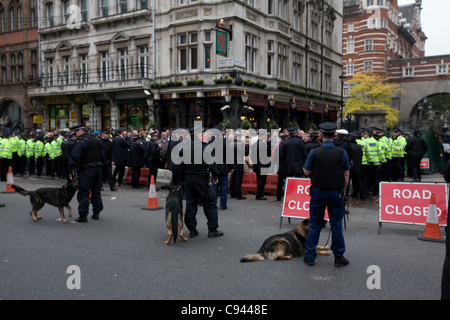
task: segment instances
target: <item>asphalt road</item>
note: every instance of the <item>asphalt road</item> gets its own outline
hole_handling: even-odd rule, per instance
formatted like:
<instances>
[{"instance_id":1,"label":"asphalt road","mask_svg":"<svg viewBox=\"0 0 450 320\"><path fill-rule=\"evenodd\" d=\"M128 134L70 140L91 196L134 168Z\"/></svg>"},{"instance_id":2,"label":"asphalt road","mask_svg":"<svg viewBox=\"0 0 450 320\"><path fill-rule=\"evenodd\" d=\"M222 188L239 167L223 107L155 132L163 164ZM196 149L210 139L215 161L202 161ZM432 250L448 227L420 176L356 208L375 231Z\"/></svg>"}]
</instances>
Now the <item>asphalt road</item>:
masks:
<instances>
[{"instance_id":1,"label":"asphalt road","mask_svg":"<svg viewBox=\"0 0 450 320\"><path fill-rule=\"evenodd\" d=\"M0 194L0 202L7 205L0 209L0 300L40 299L75 300L107 299L254 300L378 299L439 299L441 275L445 252L445 244L420 241L416 237L423 232L423 227L392 224L384 224L378 235L378 205L372 201L351 207L350 220L344 233L347 249L346 256L351 262L346 268L334 268L334 257L318 257L315 267L308 267L300 257L289 261L267 261L243 264L238 261L248 253L256 253L266 237L291 230L299 220L292 220L291 226L286 219L279 230L281 210L279 202L255 201L251 195L244 201L228 200L228 210L219 212L219 229L225 233L224 237L211 239L207 237L206 219L199 207L198 222L199 236L184 243L179 238L175 245L164 245L167 238L163 210L153 212L140 210L147 204L148 193L145 189L135 191L127 186L112 194L106 186L102 196L105 208L99 221L90 220L87 224L62 224L57 208L46 205L40 213L42 221L34 223L29 214L31 206L28 198L17 194ZM62 186L63 180L24 179L15 177L15 183L30 191L45 186ZM73 274L67 272L68 266L79 266L81 289L69 290L66 283ZM372 275L368 268L374 265L380 269L380 289L368 289L367 282ZM157 192L159 206L163 206L167 190ZM320 244L324 245L328 237L329 227L322 231ZM75 209L72 221L78 217L76 196L70 205ZM3 181L0 185L0 190L5 190L6 185Z\"/></svg>"}]
</instances>

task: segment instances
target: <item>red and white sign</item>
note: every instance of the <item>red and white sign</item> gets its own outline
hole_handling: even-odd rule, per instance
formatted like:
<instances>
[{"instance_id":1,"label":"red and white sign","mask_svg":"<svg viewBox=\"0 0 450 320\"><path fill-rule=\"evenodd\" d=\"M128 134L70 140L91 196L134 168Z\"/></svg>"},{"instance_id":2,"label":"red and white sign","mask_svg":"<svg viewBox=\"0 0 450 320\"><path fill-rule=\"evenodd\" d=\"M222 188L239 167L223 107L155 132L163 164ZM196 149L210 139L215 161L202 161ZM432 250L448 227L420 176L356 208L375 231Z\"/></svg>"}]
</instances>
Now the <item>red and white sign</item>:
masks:
<instances>
[{"instance_id":1,"label":"red and white sign","mask_svg":"<svg viewBox=\"0 0 450 320\"><path fill-rule=\"evenodd\" d=\"M443 183L396 183L380 182L379 218L379 222L388 222L408 224L426 225L427 218L430 202L431 194L434 193L436 198L436 204L439 223L442 227L447 225L447 213L448 191L447 184Z\"/></svg>"},{"instance_id":2,"label":"red and white sign","mask_svg":"<svg viewBox=\"0 0 450 320\"><path fill-rule=\"evenodd\" d=\"M420 165L420 169L430 169L430 159L428 158L423 158L421 161Z\"/></svg>"},{"instance_id":3,"label":"red and white sign","mask_svg":"<svg viewBox=\"0 0 450 320\"><path fill-rule=\"evenodd\" d=\"M298 218L302 219L310 217L310 200L311 198L309 194L310 193L311 181L310 179L287 178L285 189L284 203L283 204L282 218ZM326 210L325 215L325 219L329 220L328 214Z\"/></svg>"}]
</instances>

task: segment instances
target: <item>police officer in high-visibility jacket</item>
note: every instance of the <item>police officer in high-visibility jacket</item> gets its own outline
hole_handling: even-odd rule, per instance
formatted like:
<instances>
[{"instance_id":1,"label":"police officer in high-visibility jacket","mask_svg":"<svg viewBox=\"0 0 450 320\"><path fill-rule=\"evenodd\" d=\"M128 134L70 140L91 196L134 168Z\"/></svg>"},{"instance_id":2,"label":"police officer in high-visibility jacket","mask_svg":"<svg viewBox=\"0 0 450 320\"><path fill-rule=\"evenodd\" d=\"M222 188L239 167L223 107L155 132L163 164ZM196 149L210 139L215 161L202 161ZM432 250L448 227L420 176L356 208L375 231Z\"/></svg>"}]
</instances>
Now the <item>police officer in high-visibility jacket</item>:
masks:
<instances>
[{"instance_id":1,"label":"police officer in high-visibility jacket","mask_svg":"<svg viewBox=\"0 0 450 320\"><path fill-rule=\"evenodd\" d=\"M12 165L12 149L10 139L12 137L11 133L7 133L9 132L7 131L4 136L3 142L2 145L2 161L1 159L2 165L2 169L0 173L1 175L1 180L3 181L7 181L7 174L9 169Z\"/></svg>"},{"instance_id":2,"label":"police officer in high-visibility jacket","mask_svg":"<svg viewBox=\"0 0 450 320\"><path fill-rule=\"evenodd\" d=\"M407 142L405 138L401 135L402 131L396 128L392 131L394 135L393 140L391 147L392 156L391 177L391 181L404 181L404 179L405 149Z\"/></svg>"},{"instance_id":3,"label":"police officer in high-visibility jacket","mask_svg":"<svg viewBox=\"0 0 450 320\"><path fill-rule=\"evenodd\" d=\"M44 148L43 135L41 135L37 138L35 146L35 154L34 152L36 167L37 177L40 177L42 174L44 162Z\"/></svg>"},{"instance_id":4,"label":"police officer in high-visibility jacket","mask_svg":"<svg viewBox=\"0 0 450 320\"><path fill-rule=\"evenodd\" d=\"M30 136L27 142L26 149L26 155L28 162L29 174L30 176L35 174L35 156L34 158L35 141L36 135L34 134L30 134Z\"/></svg>"},{"instance_id":5,"label":"police officer in high-visibility jacket","mask_svg":"<svg viewBox=\"0 0 450 320\"><path fill-rule=\"evenodd\" d=\"M335 267L341 267L346 266L349 262L344 256L346 248L342 231L342 222L344 215L344 190L346 190L349 180L350 164L347 153L344 149L335 146L333 140L337 125L333 123L324 123L320 125L320 135L323 140L322 146L315 148L311 150L304 165L304 173L307 177L311 177L311 184L310 217L309 230L305 245L306 249L304 261L307 265L313 266L316 256L316 248L318 244L321 230L324 222L325 209L328 208L332 235L332 243L331 248L335 257Z\"/></svg>"},{"instance_id":6,"label":"police officer in high-visibility jacket","mask_svg":"<svg viewBox=\"0 0 450 320\"><path fill-rule=\"evenodd\" d=\"M26 159L27 161L26 154L26 145L28 137L24 134L25 135L21 135L21 138L18 143L18 151L19 165L19 169L18 174L19 172L20 176L23 176L24 171L26 164Z\"/></svg>"}]
</instances>

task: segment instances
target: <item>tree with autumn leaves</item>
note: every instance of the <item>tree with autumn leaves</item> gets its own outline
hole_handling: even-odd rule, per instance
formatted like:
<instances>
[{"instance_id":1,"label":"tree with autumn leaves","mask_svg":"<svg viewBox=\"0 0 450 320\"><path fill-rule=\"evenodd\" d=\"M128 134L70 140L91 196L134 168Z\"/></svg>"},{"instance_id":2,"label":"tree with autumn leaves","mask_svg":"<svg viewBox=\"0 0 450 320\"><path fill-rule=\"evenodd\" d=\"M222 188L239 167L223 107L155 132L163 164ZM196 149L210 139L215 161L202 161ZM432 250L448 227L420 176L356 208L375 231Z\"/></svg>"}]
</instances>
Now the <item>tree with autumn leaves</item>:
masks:
<instances>
[{"instance_id":1,"label":"tree with autumn leaves","mask_svg":"<svg viewBox=\"0 0 450 320\"><path fill-rule=\"evenodd\" d=\"M344 115L351 114L356 111L373 110L382 110L386 112L387 128L392 129L397 122L400 114L400 111L390 107L389 103L394 96L401 93L400 85L392 83L389 83L389 78L384 77L373 73L360 73L355 75L347 82L354 84L350 92L350 98L344 108Z\"/></svg>"}]
</instances>

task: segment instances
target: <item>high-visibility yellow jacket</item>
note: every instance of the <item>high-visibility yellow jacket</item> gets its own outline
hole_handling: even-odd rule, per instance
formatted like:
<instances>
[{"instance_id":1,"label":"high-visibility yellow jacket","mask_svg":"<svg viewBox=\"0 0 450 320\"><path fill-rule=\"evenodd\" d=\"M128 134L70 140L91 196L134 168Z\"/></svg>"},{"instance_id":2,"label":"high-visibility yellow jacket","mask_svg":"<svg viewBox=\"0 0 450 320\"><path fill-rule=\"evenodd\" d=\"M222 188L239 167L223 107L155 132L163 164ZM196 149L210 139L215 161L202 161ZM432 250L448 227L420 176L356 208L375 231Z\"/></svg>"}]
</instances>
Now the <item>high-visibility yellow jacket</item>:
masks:
<instances>
[{"instance_id":1,"label":"high-visibility yellow jacket","mask_svg":"<svg viewBox=\"0 0 450 320\"><path fill-rule=\"evenodd\" d=\"M392 146L391 145L392 152L392 156L393 158L400 157L404 157L405 153L406 141L405 137L399 136L395 139L393 139Z\"/></svg>"}]
</instances>

